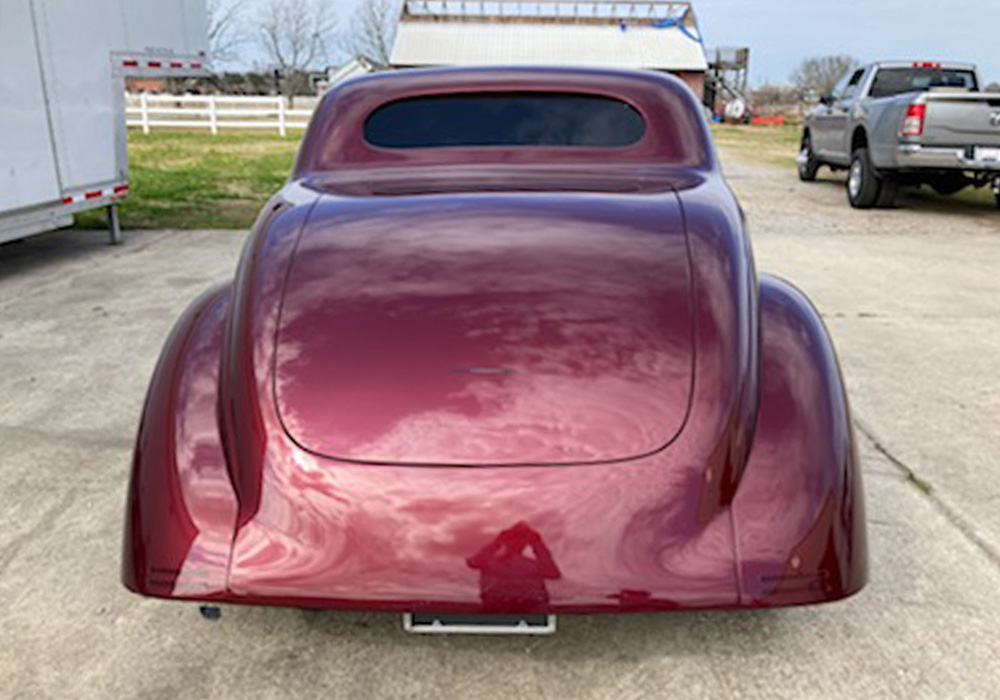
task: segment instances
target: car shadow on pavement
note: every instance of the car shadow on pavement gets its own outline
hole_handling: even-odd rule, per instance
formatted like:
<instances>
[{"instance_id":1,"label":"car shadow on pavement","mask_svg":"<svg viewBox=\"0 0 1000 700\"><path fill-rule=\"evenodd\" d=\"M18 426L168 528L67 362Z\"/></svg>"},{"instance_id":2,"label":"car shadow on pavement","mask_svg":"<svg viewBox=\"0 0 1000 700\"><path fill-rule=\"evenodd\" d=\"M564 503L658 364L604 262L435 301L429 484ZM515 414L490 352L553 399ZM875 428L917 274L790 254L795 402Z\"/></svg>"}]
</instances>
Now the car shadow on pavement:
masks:
<instances>
[{"instance_id":1,"label":"car shadow on pavement","mask_svg":"<svg viewBox=\"0 0 1000 700\"><path fill-rule=\"evenodd\" d=\"M288 642L309 645L340 645L417 650L475 654L479 652L520 657L530 653L532 660L553 662L586 659L593 661L640 661L646 658L701 656L714 653L750 655L768 650L773 640L796 627L788 616L802 613L795 611L760 610L646 613L559 616L557 633L551 636L410 634L403 630L401 614L321 610L295 610L276 608L241 608L227 607L221 624L238 625L247 636L255 638L258 633L273 635L276 629L295 629Z\"/></svg>"},{"instance_id":2,"label":"car shadow on pavement","mask_svg":"<svg viewBox=\"0 0 1000 700\"><path fill-rule=\"evenodd\" d=\"M948 215L968 215L1000 217L1000 211L992 199L990 190L980 190L982 199L978 199L971 188L952 196L939 195L928 186L916 187L901 187L896 202L888 211L897 210L920 211ZM846 175L839 173L822 173L813 184L822 185L844 191L844 206L847 207L846 194Z\"/></svg>"}]
</instances>

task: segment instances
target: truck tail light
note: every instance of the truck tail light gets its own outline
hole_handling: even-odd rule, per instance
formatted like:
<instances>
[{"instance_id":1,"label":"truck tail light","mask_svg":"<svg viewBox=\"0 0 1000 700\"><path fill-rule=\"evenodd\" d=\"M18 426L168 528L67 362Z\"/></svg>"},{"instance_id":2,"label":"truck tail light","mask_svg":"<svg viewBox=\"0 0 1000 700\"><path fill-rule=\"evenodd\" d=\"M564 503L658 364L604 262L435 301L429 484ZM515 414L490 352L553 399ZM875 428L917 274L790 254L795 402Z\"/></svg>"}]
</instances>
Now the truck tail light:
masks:
<instances>
[{"instance_id":1,"label":"truck tail light","mask_svg":"<svg viewBox=\"0 0 1000 700\"><path fill-rule=\"evenodd\" d=\"M908 107L906 114L903 120L900 132L901 136L908 137L922 136L923 132L926 115L926 105L922 104L913 104Z\"/></svg>"},{"instance_id":2,"label":"truck tail light","mask_svg":"<svg viewBox=\"0 0 1000 700\"><path fill-rule=\"evenodd\" d=\"M913 66L916 68L935 69L939 69L942 65L938 62L914 62Z\"/></svg>"}]
</instances>

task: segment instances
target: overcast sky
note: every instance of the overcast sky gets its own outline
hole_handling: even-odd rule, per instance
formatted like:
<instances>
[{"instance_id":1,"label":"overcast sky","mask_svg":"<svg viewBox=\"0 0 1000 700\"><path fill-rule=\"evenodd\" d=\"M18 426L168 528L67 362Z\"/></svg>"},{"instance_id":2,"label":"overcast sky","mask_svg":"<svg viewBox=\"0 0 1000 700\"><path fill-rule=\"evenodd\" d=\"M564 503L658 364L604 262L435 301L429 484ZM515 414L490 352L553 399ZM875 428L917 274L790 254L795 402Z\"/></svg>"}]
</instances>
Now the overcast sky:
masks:
<instances>
[{"instance_id":1,"label":"overcast sky","mask_svg":"<svg viewBox=\"0 0 1000 700\"><path fill-rule=\"evenodd\" d=\"M787 83L791 74L803 58L820 55L848 53L864 61L883 59L971 61L978 64L986 81L1000 81L1000 0L692 0L707 46L751 46L751 79L753 83ZM342 30L358 0L325 0L338 11ZM248 46L250 54L257 53Z\"/></svg>"},{"instance_id":2,"label":"overcast sky","mask_svg":"<svg viewBox=\"0 0 1000 700\"><path fill-rule=\"evenodd\" d=\"M985 81L1000 81L1000 0L694 0L694 6L707 45L751 46L751 70L753 83L785 83L801 59L810 56L846 53L865 61L884 59L969 61L979 64Z\"/></svg>"}]
</instances>

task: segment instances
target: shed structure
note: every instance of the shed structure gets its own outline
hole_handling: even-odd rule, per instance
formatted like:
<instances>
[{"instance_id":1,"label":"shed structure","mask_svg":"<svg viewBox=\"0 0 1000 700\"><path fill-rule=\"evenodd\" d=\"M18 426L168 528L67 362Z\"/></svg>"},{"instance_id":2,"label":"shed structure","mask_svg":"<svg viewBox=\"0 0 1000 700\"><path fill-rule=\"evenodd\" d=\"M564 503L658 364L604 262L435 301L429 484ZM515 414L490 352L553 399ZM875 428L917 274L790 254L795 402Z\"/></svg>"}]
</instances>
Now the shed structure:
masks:
<instances>
[{"instance_id":1,"label":"shed structure","mask_svg":"<svg viewBox=\"0 0 1000 700\"><path fill-rule=\"evenodd\" d=\"M393 68L469 65L522 65L577 66L650 70L673 73L685 81L700 98L703 94L708 64L692 3L649 0L608 1L584 0L405 0L390 60Z\"/></svg>"}]
</instances>

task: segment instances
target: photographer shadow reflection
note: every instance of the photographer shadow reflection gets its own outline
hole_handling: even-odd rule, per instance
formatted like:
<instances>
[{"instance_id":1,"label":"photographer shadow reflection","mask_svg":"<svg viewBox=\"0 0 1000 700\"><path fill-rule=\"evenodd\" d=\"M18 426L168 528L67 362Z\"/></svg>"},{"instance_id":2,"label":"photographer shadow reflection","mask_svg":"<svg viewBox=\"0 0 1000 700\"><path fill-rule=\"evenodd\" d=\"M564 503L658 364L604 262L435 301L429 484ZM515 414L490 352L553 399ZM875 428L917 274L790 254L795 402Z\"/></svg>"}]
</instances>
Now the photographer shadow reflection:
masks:
<instances>
[{"instance_id":1,"label":"photographer shadow reflection","mask_svg":"<svg viewBox=\"0 0 1000 700\"><path fill-rule=\"evenodd\" d=\"M545 581L559 579L562 575L550 552L538 532L522 521L503 531L491 542L474 555L466 560L469 567L480 572L481 600L485 609L500 612L529 612L544 608L550 600Z\"/></svg>"}]
</instances>

